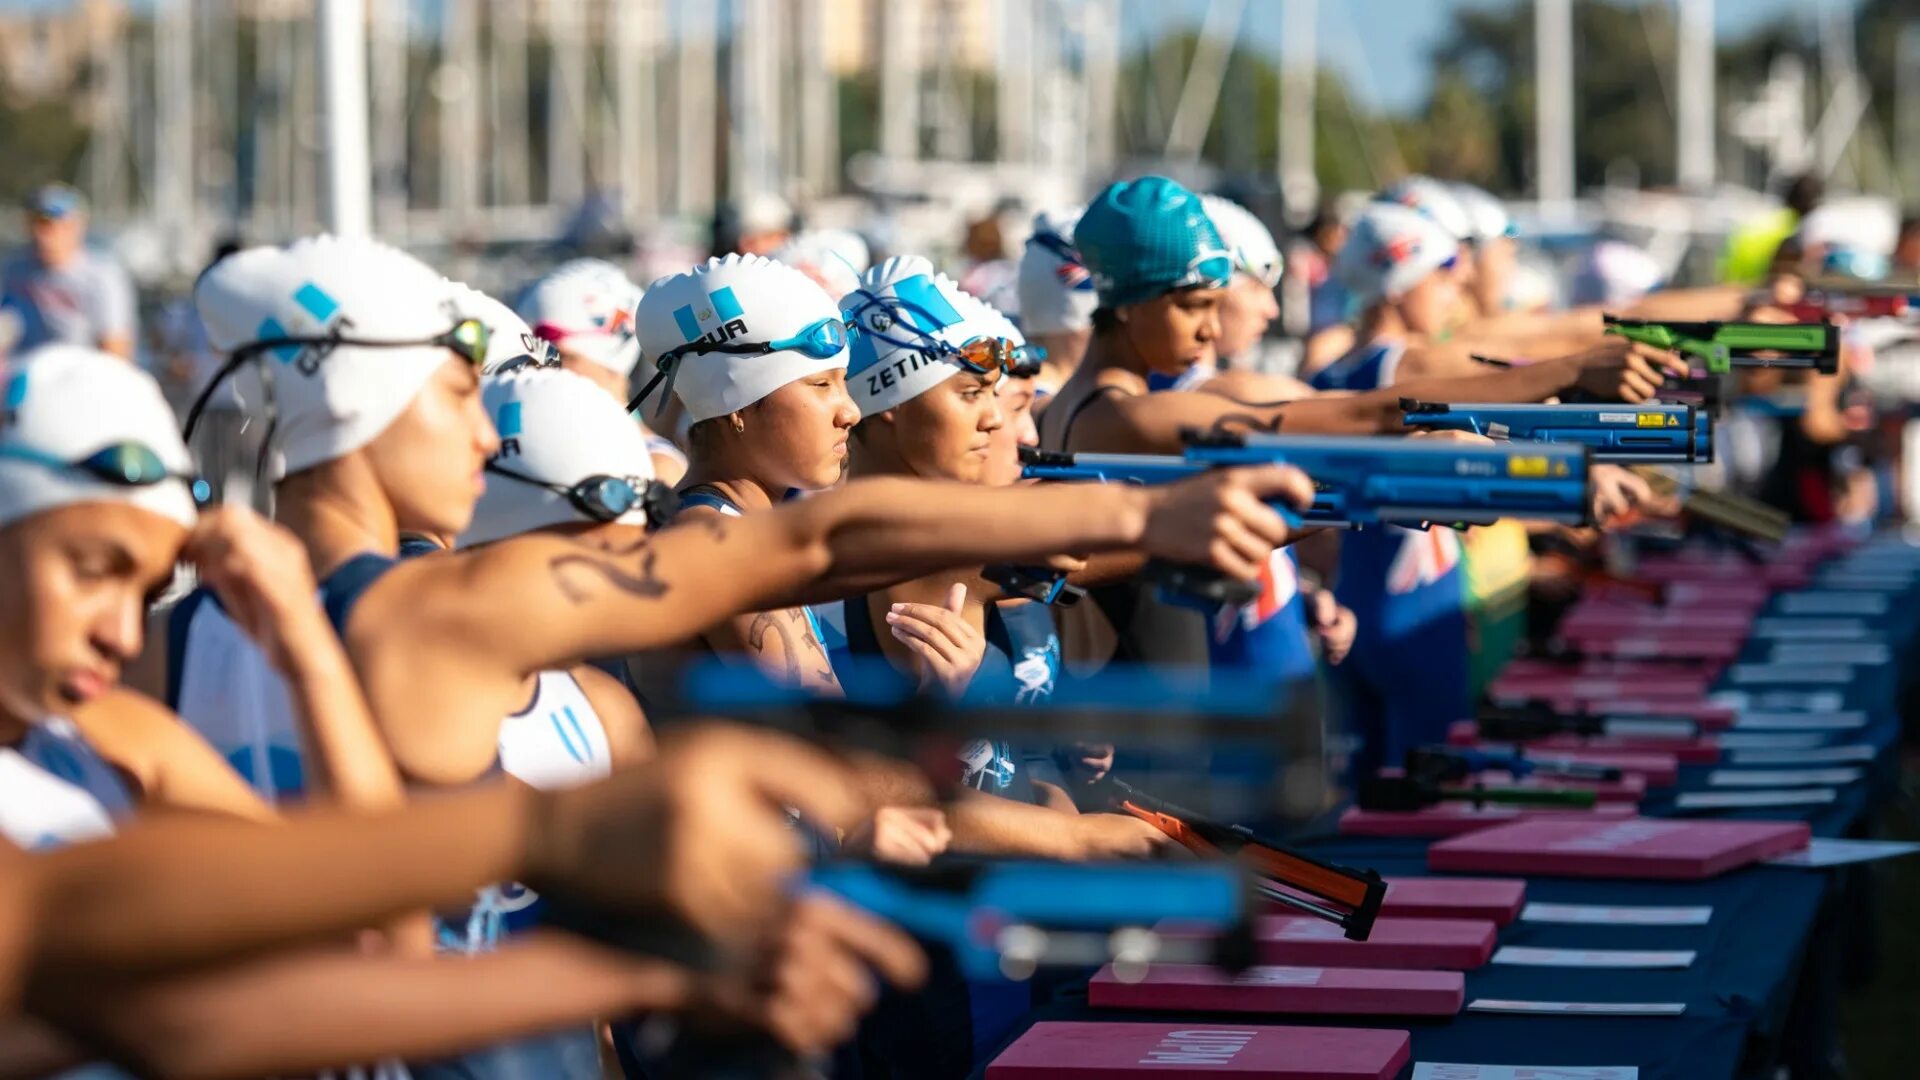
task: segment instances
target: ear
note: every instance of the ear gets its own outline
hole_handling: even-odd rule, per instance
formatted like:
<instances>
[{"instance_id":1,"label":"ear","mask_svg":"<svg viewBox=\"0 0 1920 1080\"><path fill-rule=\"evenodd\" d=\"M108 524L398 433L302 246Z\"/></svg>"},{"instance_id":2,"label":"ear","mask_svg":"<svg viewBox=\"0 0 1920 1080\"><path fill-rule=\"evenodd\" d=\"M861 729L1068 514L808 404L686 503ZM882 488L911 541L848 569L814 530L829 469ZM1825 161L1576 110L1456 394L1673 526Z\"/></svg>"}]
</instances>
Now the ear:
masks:
<instances>
[{"instance_id":1,"label":"ear","mask_svg":"<svg viewBox=\"0 0 1920 1080\"><path fill-rule=\"evenodd\" d=\"M897 408L890 408L866 419L876 419L881 420L890 425L896 424Z\"/></svg>"}]
</instances>

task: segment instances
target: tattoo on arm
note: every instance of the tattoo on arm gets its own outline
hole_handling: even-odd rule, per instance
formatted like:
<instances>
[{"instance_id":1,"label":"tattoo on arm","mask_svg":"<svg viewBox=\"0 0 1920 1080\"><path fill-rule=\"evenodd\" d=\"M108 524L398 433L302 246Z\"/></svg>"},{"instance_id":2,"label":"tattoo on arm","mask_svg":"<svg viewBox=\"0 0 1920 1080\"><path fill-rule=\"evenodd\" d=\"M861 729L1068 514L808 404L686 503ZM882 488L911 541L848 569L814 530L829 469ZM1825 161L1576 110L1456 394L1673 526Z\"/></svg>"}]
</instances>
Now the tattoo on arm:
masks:
<instances>
[{"instance_id":1,"label":"tattoo on arm","mask_svg":"<svg viewBox=\"0 0 1920 1080\"><path fill-rule=\"evenodd\" d=\"M799 657L792 638L791 614L784 610L757 613L748 627L747 646L764 665L764 653L769 631L778 637L783 656L785 681L791 685L800 685Z\"/></svg>"},{"instance_id":2,"label":"tattoo on arm","mask_svg":"<svg viewBox=\"0 0 1920 1080\"><path fill-rule=\"evenodd\" d=\"M597 575L603 582L631 595L645 599L656 599L669 592L669 586L658 577L656 568L657 552L647 551L640 561L637 573L608 559L589 555L561 555L550 560L550 572L555 583L570 602L577 605L588 602L594 594L593 581L582 578L582 574ZM638 550L645 542L639 542L632 550Z\"/></svg>"},{"instance_id":3,"label":"tattoo on arm","mask_svg":"<svg viewBox=\"0 0 1920 1080\"><path fill-rule=\"evenodd\" d=\"M1275 434L1280 430L1284 416L1277 415L1265 420L1253 415L1244 413L1229 413L1218 417L1211 426L1209 434L1216 435L1231 433L1258 433Z\"/></svg>"}]
</instances>

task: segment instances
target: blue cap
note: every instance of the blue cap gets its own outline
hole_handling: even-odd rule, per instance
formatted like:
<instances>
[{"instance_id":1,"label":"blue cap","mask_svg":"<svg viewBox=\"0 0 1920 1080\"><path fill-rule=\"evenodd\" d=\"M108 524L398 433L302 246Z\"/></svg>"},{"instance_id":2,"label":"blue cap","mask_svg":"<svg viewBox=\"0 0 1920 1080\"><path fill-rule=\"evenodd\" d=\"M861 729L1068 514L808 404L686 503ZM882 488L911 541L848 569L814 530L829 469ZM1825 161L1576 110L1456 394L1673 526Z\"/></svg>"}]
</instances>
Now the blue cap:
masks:
<instances>
[{"instance_id":1,"label":"blue cap","mask_svg":"<svg viewBox=\"0 0 1920 1080\"><path fill-rule=\"evenodd\" d=\"M26 206L29 212L40 217L57 220L78 212L84 212L86 205L85 197L76 188L63 184L55 183L43 186L33 193L27 201Z\"/></svg>"},{"instance_id":2,"label":"blue cap","mask_svg":"<svg viewBox=\"0 0 1920 1080\"><path fill-rule=\"evenodd\" d=\"M1119 307L1145 301L1178 289L1195 286L1224 287L1233 273L1232 256L1207 214L1199 197L1168 177L1150 176L1110 185L1091 202L1075 227L1073 242L1093 276L1101 307Z\"/></svg>"}]
</instances>

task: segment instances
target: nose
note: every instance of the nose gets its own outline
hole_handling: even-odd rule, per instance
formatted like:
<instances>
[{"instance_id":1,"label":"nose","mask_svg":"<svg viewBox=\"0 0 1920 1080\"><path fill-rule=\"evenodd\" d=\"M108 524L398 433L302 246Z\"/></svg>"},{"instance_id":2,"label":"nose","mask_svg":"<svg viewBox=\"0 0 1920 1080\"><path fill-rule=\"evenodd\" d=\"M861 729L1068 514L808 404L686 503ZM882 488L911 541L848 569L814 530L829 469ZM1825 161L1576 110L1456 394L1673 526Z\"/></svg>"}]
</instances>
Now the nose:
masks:
<instances>
[{"instance_id":1,"label":"nose","mask_svg":"<svg viewBox=\"0 0 1920 1080\"><path fill-rule=\"evenodd\" d=\"M996 397L989 397L987 409L982 417L979 430L989 433L996 431L1003 427L1005 423L1005 414Z\"/></svg>"},{"instance_id":2,"label":"nose","mask_svg":"<svg viewBox=\"0 0 1920 1080\"><path fill-rule=\"evenodd\" d=\"M141 652L144 636L143 599L129 590L101 609L92 626L91 643L100 654L120 664L128 663Z\"/></svg>"},{"instance_id":3,"label":"nose","mask_svg":"<svg viewBox=\"0 0 1920 1080\"><path fill-rule=\"evenodd\" d=\"M490 458L497 454L501 445L501 440L492 419L488 416L479 396L475 395L469 404L469 418L475 437L474 441L475 449L484 457Z\"/></svg>"},{"instance_id":4,"label":"nose","mask_svg":"<svg viewBox=\"0 0 1920 1080\"><path fill-rule=\"evenodd\" d=\"M1221 331L1219 310L1217 305L1207 309L1197 328L1196 335L1197 339L1202 342L1210 342L1218 338Z\"/></svg>"},{"instance_id":5,"label":"nose","mask_svg":"<svg viewBox=\"0 0 1920 1080\"><path fill-rule=\"evenodd\" d=\"M843 386L838 386L835 391L834 406L834 422L836 427L849 430L859 422L861 417L858 407L852 400L850 395Z\"/></svg>"}]
</instances>

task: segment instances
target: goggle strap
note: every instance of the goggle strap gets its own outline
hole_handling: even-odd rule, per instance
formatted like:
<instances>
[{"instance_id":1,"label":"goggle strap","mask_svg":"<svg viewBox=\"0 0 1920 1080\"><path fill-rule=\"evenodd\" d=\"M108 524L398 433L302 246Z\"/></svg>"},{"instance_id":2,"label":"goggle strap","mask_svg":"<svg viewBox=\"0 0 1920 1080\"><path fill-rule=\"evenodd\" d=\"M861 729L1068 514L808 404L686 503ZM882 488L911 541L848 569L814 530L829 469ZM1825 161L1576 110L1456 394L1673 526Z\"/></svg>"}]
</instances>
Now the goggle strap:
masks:
<instances>
[{"instance_id":1,"label":"goggle strap","mask_svg":"<svg viewBox=\"0 0 1920 1080\"><path fill-rule=\"evenodd\" d=\"M240 365L252 358L250 354L238 353L221 366L196 398L189 409L183 430L183 441L190 446L193 435L203 414L220 385L236 371Z\"/></svg>"},{"instance_id":2,"label":"goggle strap","mask_svg":"<svg viewBox=\"0 0 1920 1080\"><path fill-rule=\"evenodd\" d=\"M666 371L657 370L654 374L631 400L627 406L627 411L631 414L641 411L644 401L659 383L668 376ZM661 411L657 409L656 414Z\"/></svg>"}]
</instances>

